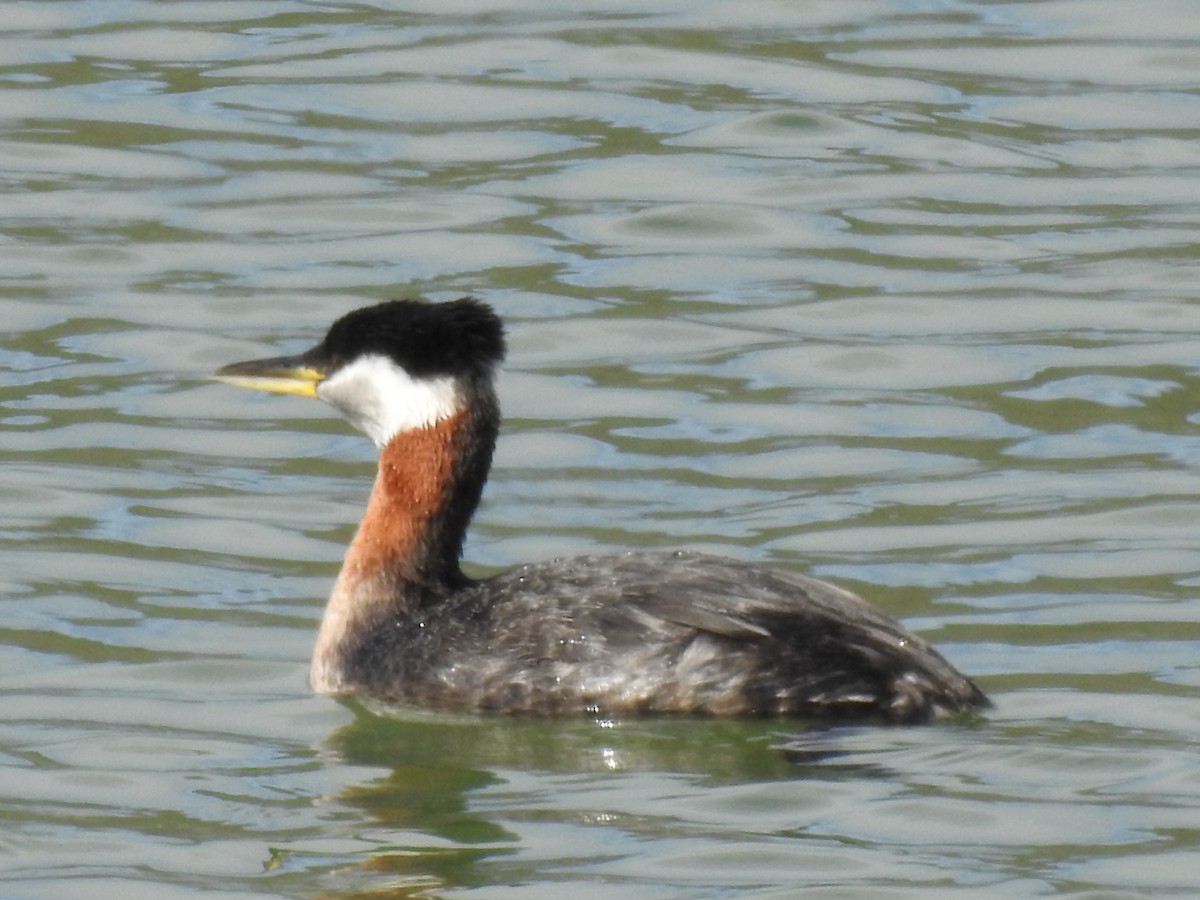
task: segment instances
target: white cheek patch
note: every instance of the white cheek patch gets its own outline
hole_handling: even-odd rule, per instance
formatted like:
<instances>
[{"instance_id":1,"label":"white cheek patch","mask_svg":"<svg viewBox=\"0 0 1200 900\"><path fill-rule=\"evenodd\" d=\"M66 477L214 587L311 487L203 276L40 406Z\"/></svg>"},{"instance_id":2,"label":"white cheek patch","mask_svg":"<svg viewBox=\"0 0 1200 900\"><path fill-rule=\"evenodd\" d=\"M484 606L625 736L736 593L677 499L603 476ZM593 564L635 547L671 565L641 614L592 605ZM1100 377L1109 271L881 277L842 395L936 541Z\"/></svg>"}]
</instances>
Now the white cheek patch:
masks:
<instances>
[{"instance_id":1,"label":"white cheek patch","mask_svg":"<svg viewBox=\"0 0 1200 900\"><path fill-rule=\"evenodd\" d=\"M317 385L316 396L335 406L354 425L368 435L381 448L397 433L426 427L455 415L461 410L463 401L457 380L450 376L415 378L387 357L369 354L351 362Z\"/></svg>"}]
</instances>

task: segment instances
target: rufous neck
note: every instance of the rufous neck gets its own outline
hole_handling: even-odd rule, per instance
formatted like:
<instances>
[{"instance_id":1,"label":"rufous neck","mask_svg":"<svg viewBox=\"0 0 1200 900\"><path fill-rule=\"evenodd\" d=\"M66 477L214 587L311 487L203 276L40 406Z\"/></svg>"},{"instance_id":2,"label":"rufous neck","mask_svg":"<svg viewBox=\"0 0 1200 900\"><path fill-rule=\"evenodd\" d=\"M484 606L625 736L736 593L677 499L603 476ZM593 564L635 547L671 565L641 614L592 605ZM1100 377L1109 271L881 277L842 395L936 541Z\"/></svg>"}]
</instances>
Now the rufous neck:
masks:
<instances>
[{"instance_id":1,"label":"rufous neck","mask_svg":"<svg viewBox=\"0 0 1200 900\"><path fill-rule=\"evenodd\" d=\"M458 453L467 414L461 413L428 426L396 435L381 449L376 478L365 513L347 553L327 605L317 637L310 683L318 692L337 693L352 689L357 679L354 670L357 649L386 622L398 620L416 608L464 583L457 557L465 525L448 516L460 475Z\"/></svg>"},{"instance_id":2,"label":"rufous neck","mask_svg":"<svg viewBox=\"0 0 1200 900\"><path fill-rule=\"evenodd\" d=\"M486 479L498 429L499 411L489 383L474 388L473 401L457 412L424 427L398 432L381 448L377 474L365 515L351 544L325 611L314 652L311 678L314 689L332 694L353 688L356 650L387 622L399 622L423 607L469 584L458 566L463 540Z\"/></svg>"},{"instance_id":3,"label":"rufous neck","mask_svg":"<svg viewBox=\"0 0 1200 900\"><path fill-rule=\"evenodd\" d=\"M466 523L452 514L462 486L461 457L464 432L469 424L469 414L461 412L426 427L396 434L381 448L375 483L361 524L347 552L340 579L360 582L382 578L391 583L392 592L397 595L404 585L433 585L461 580L458 562Z\"/></svg>"}]
</instances>

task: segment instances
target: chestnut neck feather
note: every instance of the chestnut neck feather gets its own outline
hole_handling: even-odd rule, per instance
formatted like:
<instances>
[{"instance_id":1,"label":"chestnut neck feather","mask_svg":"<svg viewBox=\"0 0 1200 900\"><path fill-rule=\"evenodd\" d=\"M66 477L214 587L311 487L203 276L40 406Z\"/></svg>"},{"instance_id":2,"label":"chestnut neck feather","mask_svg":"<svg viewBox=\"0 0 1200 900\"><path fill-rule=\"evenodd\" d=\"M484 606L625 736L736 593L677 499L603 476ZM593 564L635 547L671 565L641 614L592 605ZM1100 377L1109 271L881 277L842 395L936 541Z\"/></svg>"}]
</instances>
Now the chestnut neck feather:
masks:
<instances>
[{"instance_id":1,"label":"chestnut neck feather","mask_svg":"<svg viewBox=\"0 0 1200 900\"><path fill-rule=\"evenodd\" d=\"M381 449L376 479L361 523L348 551L324 614L313 659L312 680L314 688L327 692L349 689L347 669L362 640L387 620L398 621L471 582L462 573L458 563L465 531L482 493L497 433L499 413L490 385L471 393L473 398L460 412L425 427L397 433Z\"/></svg>"},{"instance_id":2,"label":"chestnut neck feather","mask_svg":"<svg viewBox=\"0 0 1200 900\"><path fill-rule=\"evenodd\" d=\"M432 578L452 576L457 569L456 553L448 559L443 546L448 536L442 533L441 513L453 485L455 438L462 425L461 413L427 427L395 436L381 449L375 483L362 521L345 558L342 577L359 582L376 573L388 573L399 583L420 583Z\"/></svg>"}]
</instances>

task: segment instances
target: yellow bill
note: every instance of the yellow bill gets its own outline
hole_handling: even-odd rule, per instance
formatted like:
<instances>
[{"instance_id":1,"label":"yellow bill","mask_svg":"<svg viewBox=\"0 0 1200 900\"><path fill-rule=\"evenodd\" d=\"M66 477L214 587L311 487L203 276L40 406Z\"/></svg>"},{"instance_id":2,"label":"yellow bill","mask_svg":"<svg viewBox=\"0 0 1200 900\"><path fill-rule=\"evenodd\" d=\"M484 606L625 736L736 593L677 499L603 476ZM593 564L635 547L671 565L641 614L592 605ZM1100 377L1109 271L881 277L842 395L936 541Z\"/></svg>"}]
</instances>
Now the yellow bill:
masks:
<instances>
[{"instance_id":1,"label":"yellow bill","mask_svg":"<svg viewBox=\"0 0 1200 900\"><path fill-rule=\"evenodd\" d=\"M302 356L292 357L282 357L233 363L217 370L212 377L217 380L241 387L283 394L289 394L317 398L316 387L326 378L326 373L315 367Z\"/></svg>"}]
</instances>

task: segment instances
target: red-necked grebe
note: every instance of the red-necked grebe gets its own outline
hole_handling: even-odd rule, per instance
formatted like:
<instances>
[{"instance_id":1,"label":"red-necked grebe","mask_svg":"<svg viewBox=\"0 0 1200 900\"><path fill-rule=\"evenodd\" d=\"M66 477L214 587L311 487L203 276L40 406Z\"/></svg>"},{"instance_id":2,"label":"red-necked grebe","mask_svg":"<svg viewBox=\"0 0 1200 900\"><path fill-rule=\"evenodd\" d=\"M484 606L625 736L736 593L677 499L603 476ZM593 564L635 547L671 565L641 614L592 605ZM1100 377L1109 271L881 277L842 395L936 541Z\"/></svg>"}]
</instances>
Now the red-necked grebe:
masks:
<instances>
[{"instance_id":1,"label":"red-necked grebe","mask_svg":"<svg viewBox=\"0 0 1200 900\"><path fill-rule=\"evenodd\" d=\"M215 377L242 386L320 398L336 407L380 447L378 472L365 514L345 557L320 626L310 673L314 690L448 709L554 715L616 716L629 714L794 715L919 722L988 704L980 690L923 640L845 589L800 574L689 552L578 557L524 566L481 582L465 577L459 564L464 536L488 475L500 417L492 376L506 353L502 324L490 307L470 297L436 305L401 299L361 309L336 320L321 343L299 356L237 363L220 369Z\"/></svg>"}]
</instances>

